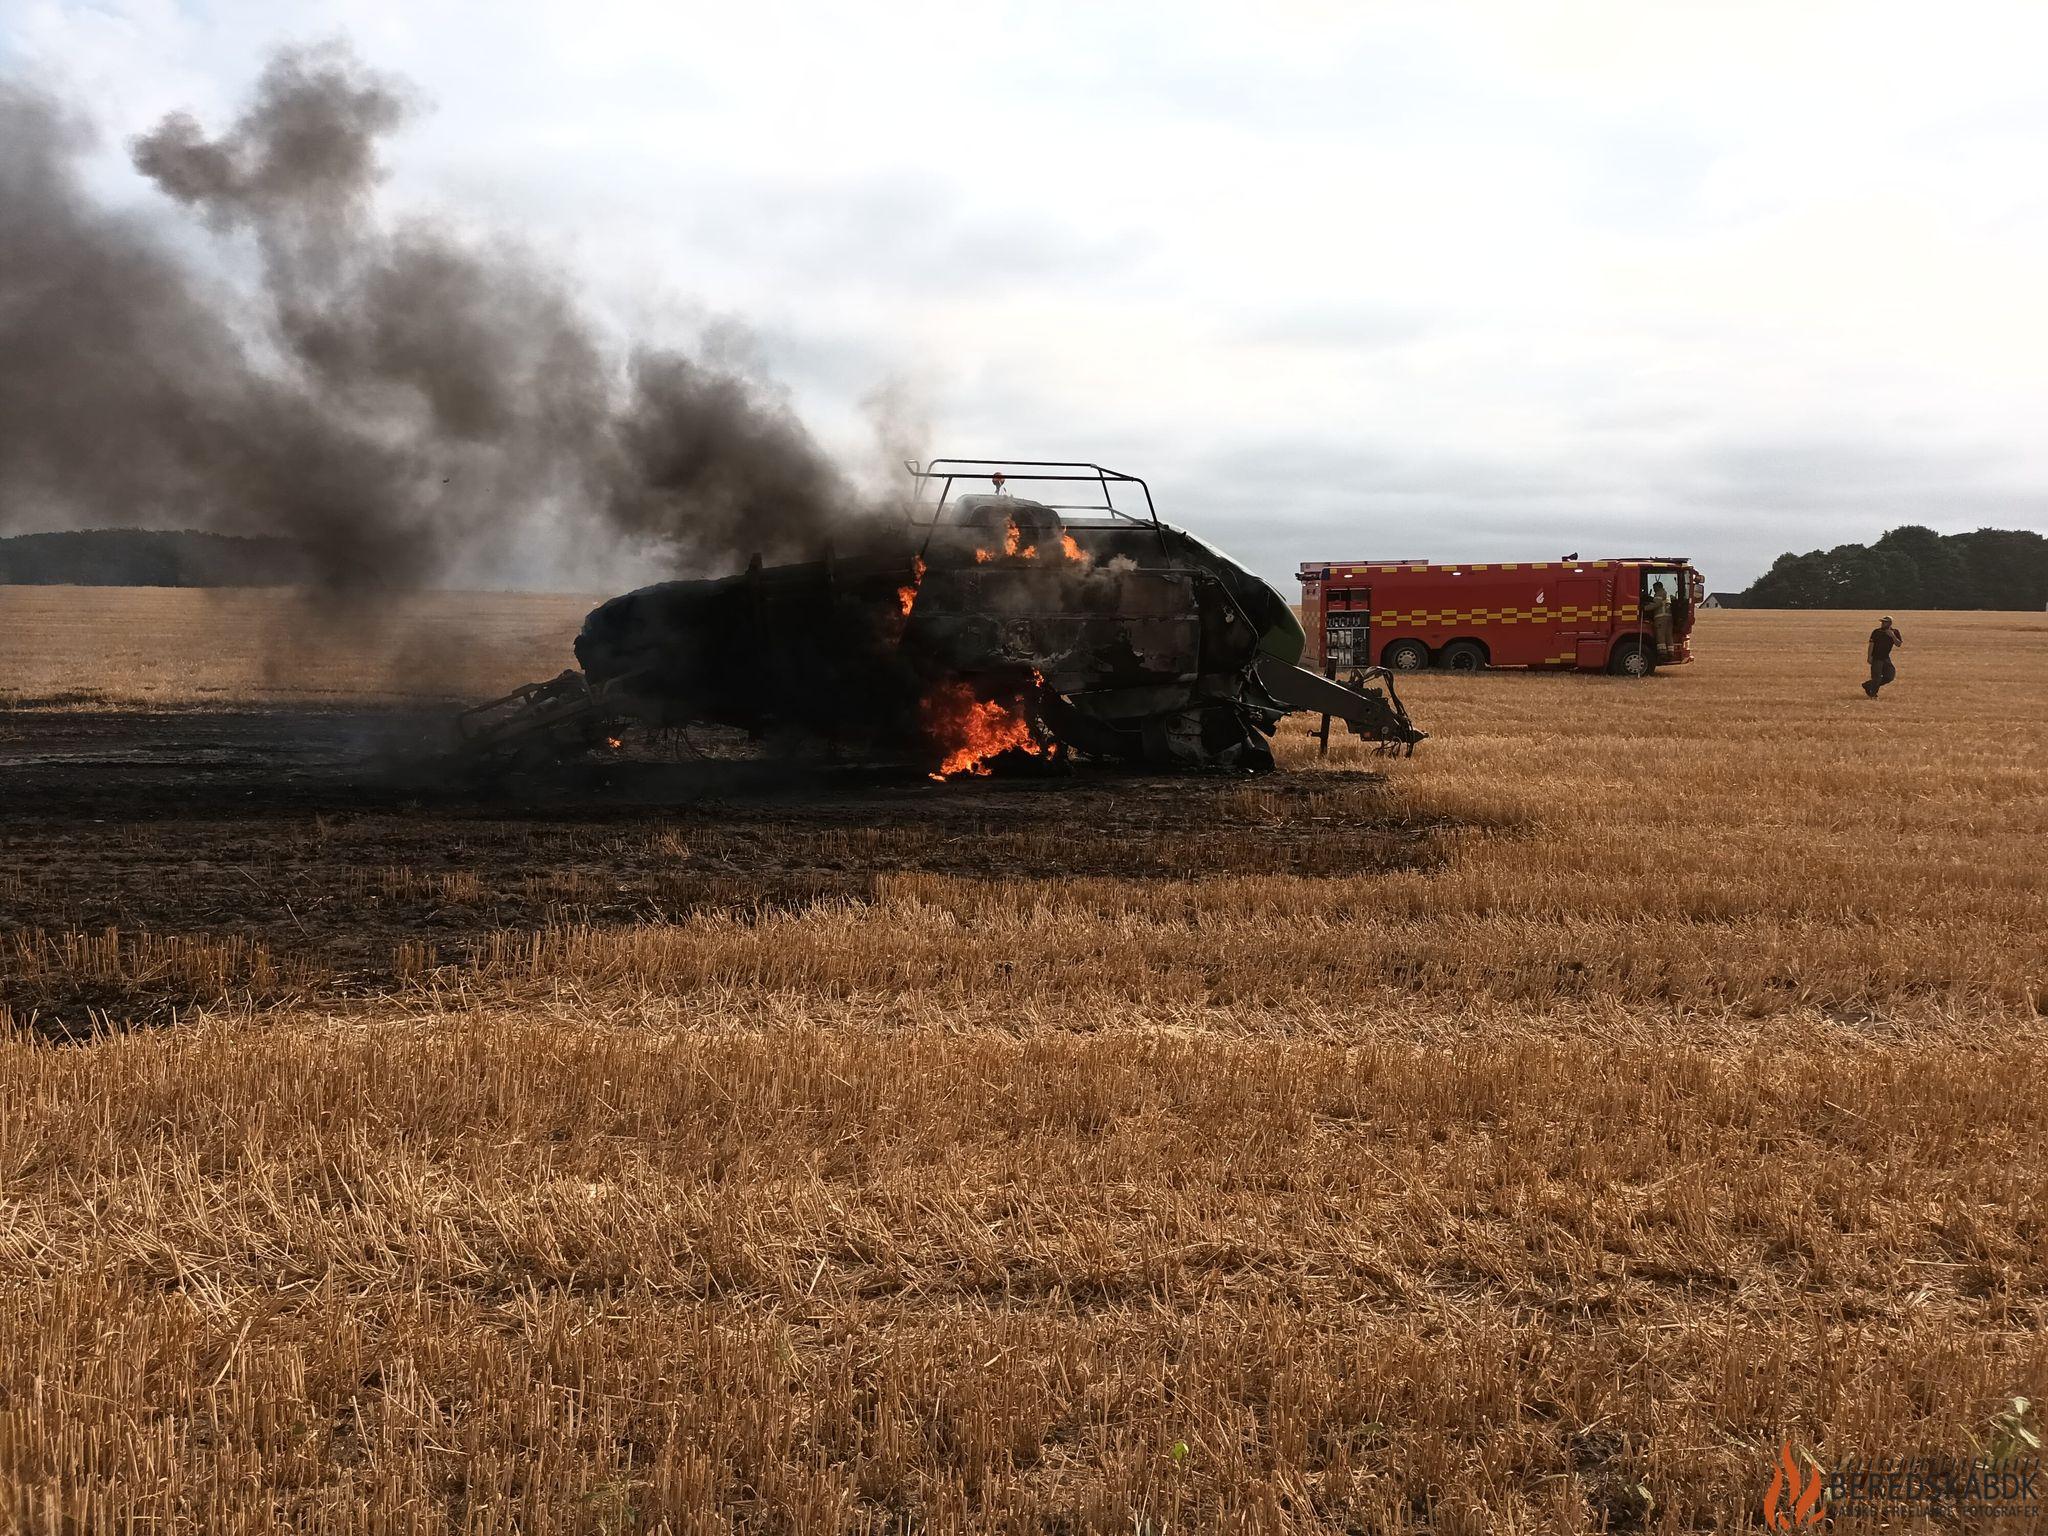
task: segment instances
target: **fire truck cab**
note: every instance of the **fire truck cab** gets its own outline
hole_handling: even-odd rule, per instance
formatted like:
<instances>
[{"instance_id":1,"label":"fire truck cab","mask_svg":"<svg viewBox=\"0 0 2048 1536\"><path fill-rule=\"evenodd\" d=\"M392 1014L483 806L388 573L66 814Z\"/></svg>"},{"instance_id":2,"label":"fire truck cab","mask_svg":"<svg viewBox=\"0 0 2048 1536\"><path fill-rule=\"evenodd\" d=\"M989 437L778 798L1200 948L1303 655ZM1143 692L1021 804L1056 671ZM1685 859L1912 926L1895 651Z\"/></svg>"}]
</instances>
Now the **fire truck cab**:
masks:
<instances>
[{"instance_id":1,"label":"fire truck cab","mask_svg":"<svg viewBox=\"0 0 2048 1536\"><path fill-rule=\"evenodd\" d=\"M1517 667L1602 671L1636 676L1691 659L1690 635L1705 589L1703 578L1683 557L1629 557L1525 563L1436 564L1420 560L1303 563L1299 568L1305 625L1312 649L1327 675L1375 664L1409 672L1433 665L1452 670Z\"/></svg>"}]
</instances>

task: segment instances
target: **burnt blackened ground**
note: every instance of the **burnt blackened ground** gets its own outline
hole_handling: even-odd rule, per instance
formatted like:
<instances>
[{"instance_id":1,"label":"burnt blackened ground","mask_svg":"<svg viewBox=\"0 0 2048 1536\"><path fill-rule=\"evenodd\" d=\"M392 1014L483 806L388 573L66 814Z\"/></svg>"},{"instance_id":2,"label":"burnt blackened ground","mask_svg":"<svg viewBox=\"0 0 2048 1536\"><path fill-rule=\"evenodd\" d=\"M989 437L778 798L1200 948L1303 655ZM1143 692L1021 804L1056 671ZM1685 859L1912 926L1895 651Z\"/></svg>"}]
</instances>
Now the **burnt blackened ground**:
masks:
<instances>
[{"instance_id":1,"label":"burnt blackened ground","mask_svg":"<svg viewBox=\"0 0 2048 1536\"><path fill-rule=\"evenodd\" d=\"M1405 810L1374 773L1323 773L1311 777L1159 776L1081 769L934 783L915 770L791 763L735 754L731 740L672 743L513 782L481 783L452 772L431 754L446 738L446 715L429 711L97 713L16 710L0 713L0 932L0 1005L50 1034L164 1018L221 996L342 996L389 989L405 974L408 945L453 959L491 933L563 922L622 924L872 898L878 875L913 870L997 880L1100 876L1164 880L1267 873L1328 875L1431 866L1447 856L1443 822ZM93 937L97 958L60 954L65 935ZM170 937L198 942L203 954L160 953Z\"/></svg>"}]
</instances>

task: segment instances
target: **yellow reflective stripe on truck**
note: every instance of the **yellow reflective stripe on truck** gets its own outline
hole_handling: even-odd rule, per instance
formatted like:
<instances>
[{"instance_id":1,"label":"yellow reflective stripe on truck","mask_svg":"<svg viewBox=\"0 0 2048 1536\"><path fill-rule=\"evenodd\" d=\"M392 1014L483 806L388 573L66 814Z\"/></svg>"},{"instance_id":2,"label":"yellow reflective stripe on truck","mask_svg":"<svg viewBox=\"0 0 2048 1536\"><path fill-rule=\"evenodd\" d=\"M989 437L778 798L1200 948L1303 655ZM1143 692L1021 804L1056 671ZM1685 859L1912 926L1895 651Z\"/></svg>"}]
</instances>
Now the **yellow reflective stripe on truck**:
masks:
<instances>
[{"instance_id":1,"label":"yellow reflective stripe on truck","mask_svg":"<svg viewBox=\"0 0 2048 1536\"><path fill-rule=\"evenodd\" d=\"M1376 626L1403 625L1418 627L1449 627L1470 624L1559 623L1609 623L1614 611L1604 604L1590 607L1552 606L1530 608L1381 610L1371 615ZM1634 617L1632 611L1620 617Z\"/></svg>"}]
</instances>

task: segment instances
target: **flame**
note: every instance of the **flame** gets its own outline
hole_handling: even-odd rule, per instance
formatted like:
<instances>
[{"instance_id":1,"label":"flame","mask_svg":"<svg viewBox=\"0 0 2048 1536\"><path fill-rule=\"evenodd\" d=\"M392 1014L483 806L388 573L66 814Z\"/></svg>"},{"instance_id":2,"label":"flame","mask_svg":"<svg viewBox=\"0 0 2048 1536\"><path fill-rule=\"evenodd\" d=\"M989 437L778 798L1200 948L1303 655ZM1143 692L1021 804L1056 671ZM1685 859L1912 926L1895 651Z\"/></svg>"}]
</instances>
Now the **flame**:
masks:
<instances>
[{"instance_id":1,"label":"flame","mask_svg":"<svg viewBox=\"0 0 2048 1536\"><path fill-rule=\"evenodd\" d=\"M913 578L910 584L897 589L897 597L902 615L907 617L911 614L923 578L927 568L926 563L920 555L914 559Z\"/></svg>"},{"instance_id":2,"label":"flame","mask_svg":"<svg viewBox=\"0 0 2048 1536\"><path fill-rule=\"evenodd\" d=\"M988 563L997 559L1035 560L1041 555L1041 546L1034 535L1027 537L1027 531L1012 517L1006 521L1001 549L979 548L974 551L975 563ZM1069 532L1062 529L1060 533L1060 553L1065 560L1078 563L1090 563L1092 559Z\"/></svg>"},{"instance_id":3,"label":"flame","mask_svg":"<svg viewBox=\"0 0 2048 1536\"><path fill-rule=\"evenodd\" d=\"M1799 1468L1789 1447L1789 1442L1781 1443L1781 1451L1774 1474L1764 1499L1765 1524L1770 1530L1785 1531L1803 1528L1818 1523L1822 1513L1819 1507L1822 1491L1821 1471L1816 1466L1802 1489Z\"/></svg>"},{"instance_id":4,"label":"flame","mask_svg":"<svg viewBox=\"0 0 2048 1536\"><path fill-rule=\"evenodd\" d=\"M978 700L969 684L957 681L942 685L926 698L922 707L926 732L945 753L937 770L928 775L937 782L965 773L986 777L991 772L990 761L1008 751L1020 751L1033 755L1041 755L1045 748L1035 739L1030 722L1018 708L999 700Z\"/></svg>"},{"instance_id":5,"label":"flame","mask_svg":"<svg viewBox=\"0 0 2048 1536\"><path fill-rule=\"evenodd\" d=\"M623 745L622 738L608 735L605 739L605 743L608 748L615 751L621 749Z\"/></svg>"}]
</instances>

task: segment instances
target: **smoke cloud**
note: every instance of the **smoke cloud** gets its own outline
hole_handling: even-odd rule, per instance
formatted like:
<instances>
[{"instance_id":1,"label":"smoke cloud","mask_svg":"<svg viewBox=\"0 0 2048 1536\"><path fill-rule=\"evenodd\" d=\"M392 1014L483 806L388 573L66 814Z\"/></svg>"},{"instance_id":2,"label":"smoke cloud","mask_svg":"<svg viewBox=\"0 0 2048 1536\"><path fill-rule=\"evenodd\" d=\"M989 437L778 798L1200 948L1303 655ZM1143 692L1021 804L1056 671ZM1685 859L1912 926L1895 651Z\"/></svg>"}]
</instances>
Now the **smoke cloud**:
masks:
<instances>
[{"instance_id":1,"label":"smoke cloud","mask_svg":"<svg viewBox=\"0 0 2048 1536\"><path fill-rule=\"evenodd\" d=\"M241 117L218 132L176 113L131 144L133 166L231 251L253 252L255 279L239 285L195 268L150 223L97 204L78 176L91 134L63 105L25 84L0 82L0 528L29 521L77 526L142 523L288 535L303 544L321 586L341 594L429 583L459 561L470 568L562 517L587 521L577 535L661 548L676 566L706 568L755 550L774 560L860 537L871 512L772 387L728 366L664 349L610 349L558 274L512 243L464 238L431 220L390 218L378 207L382 147L417 108L410 91L335 44L279 53L263 72Z\"/></svg>"}]
</instances>

